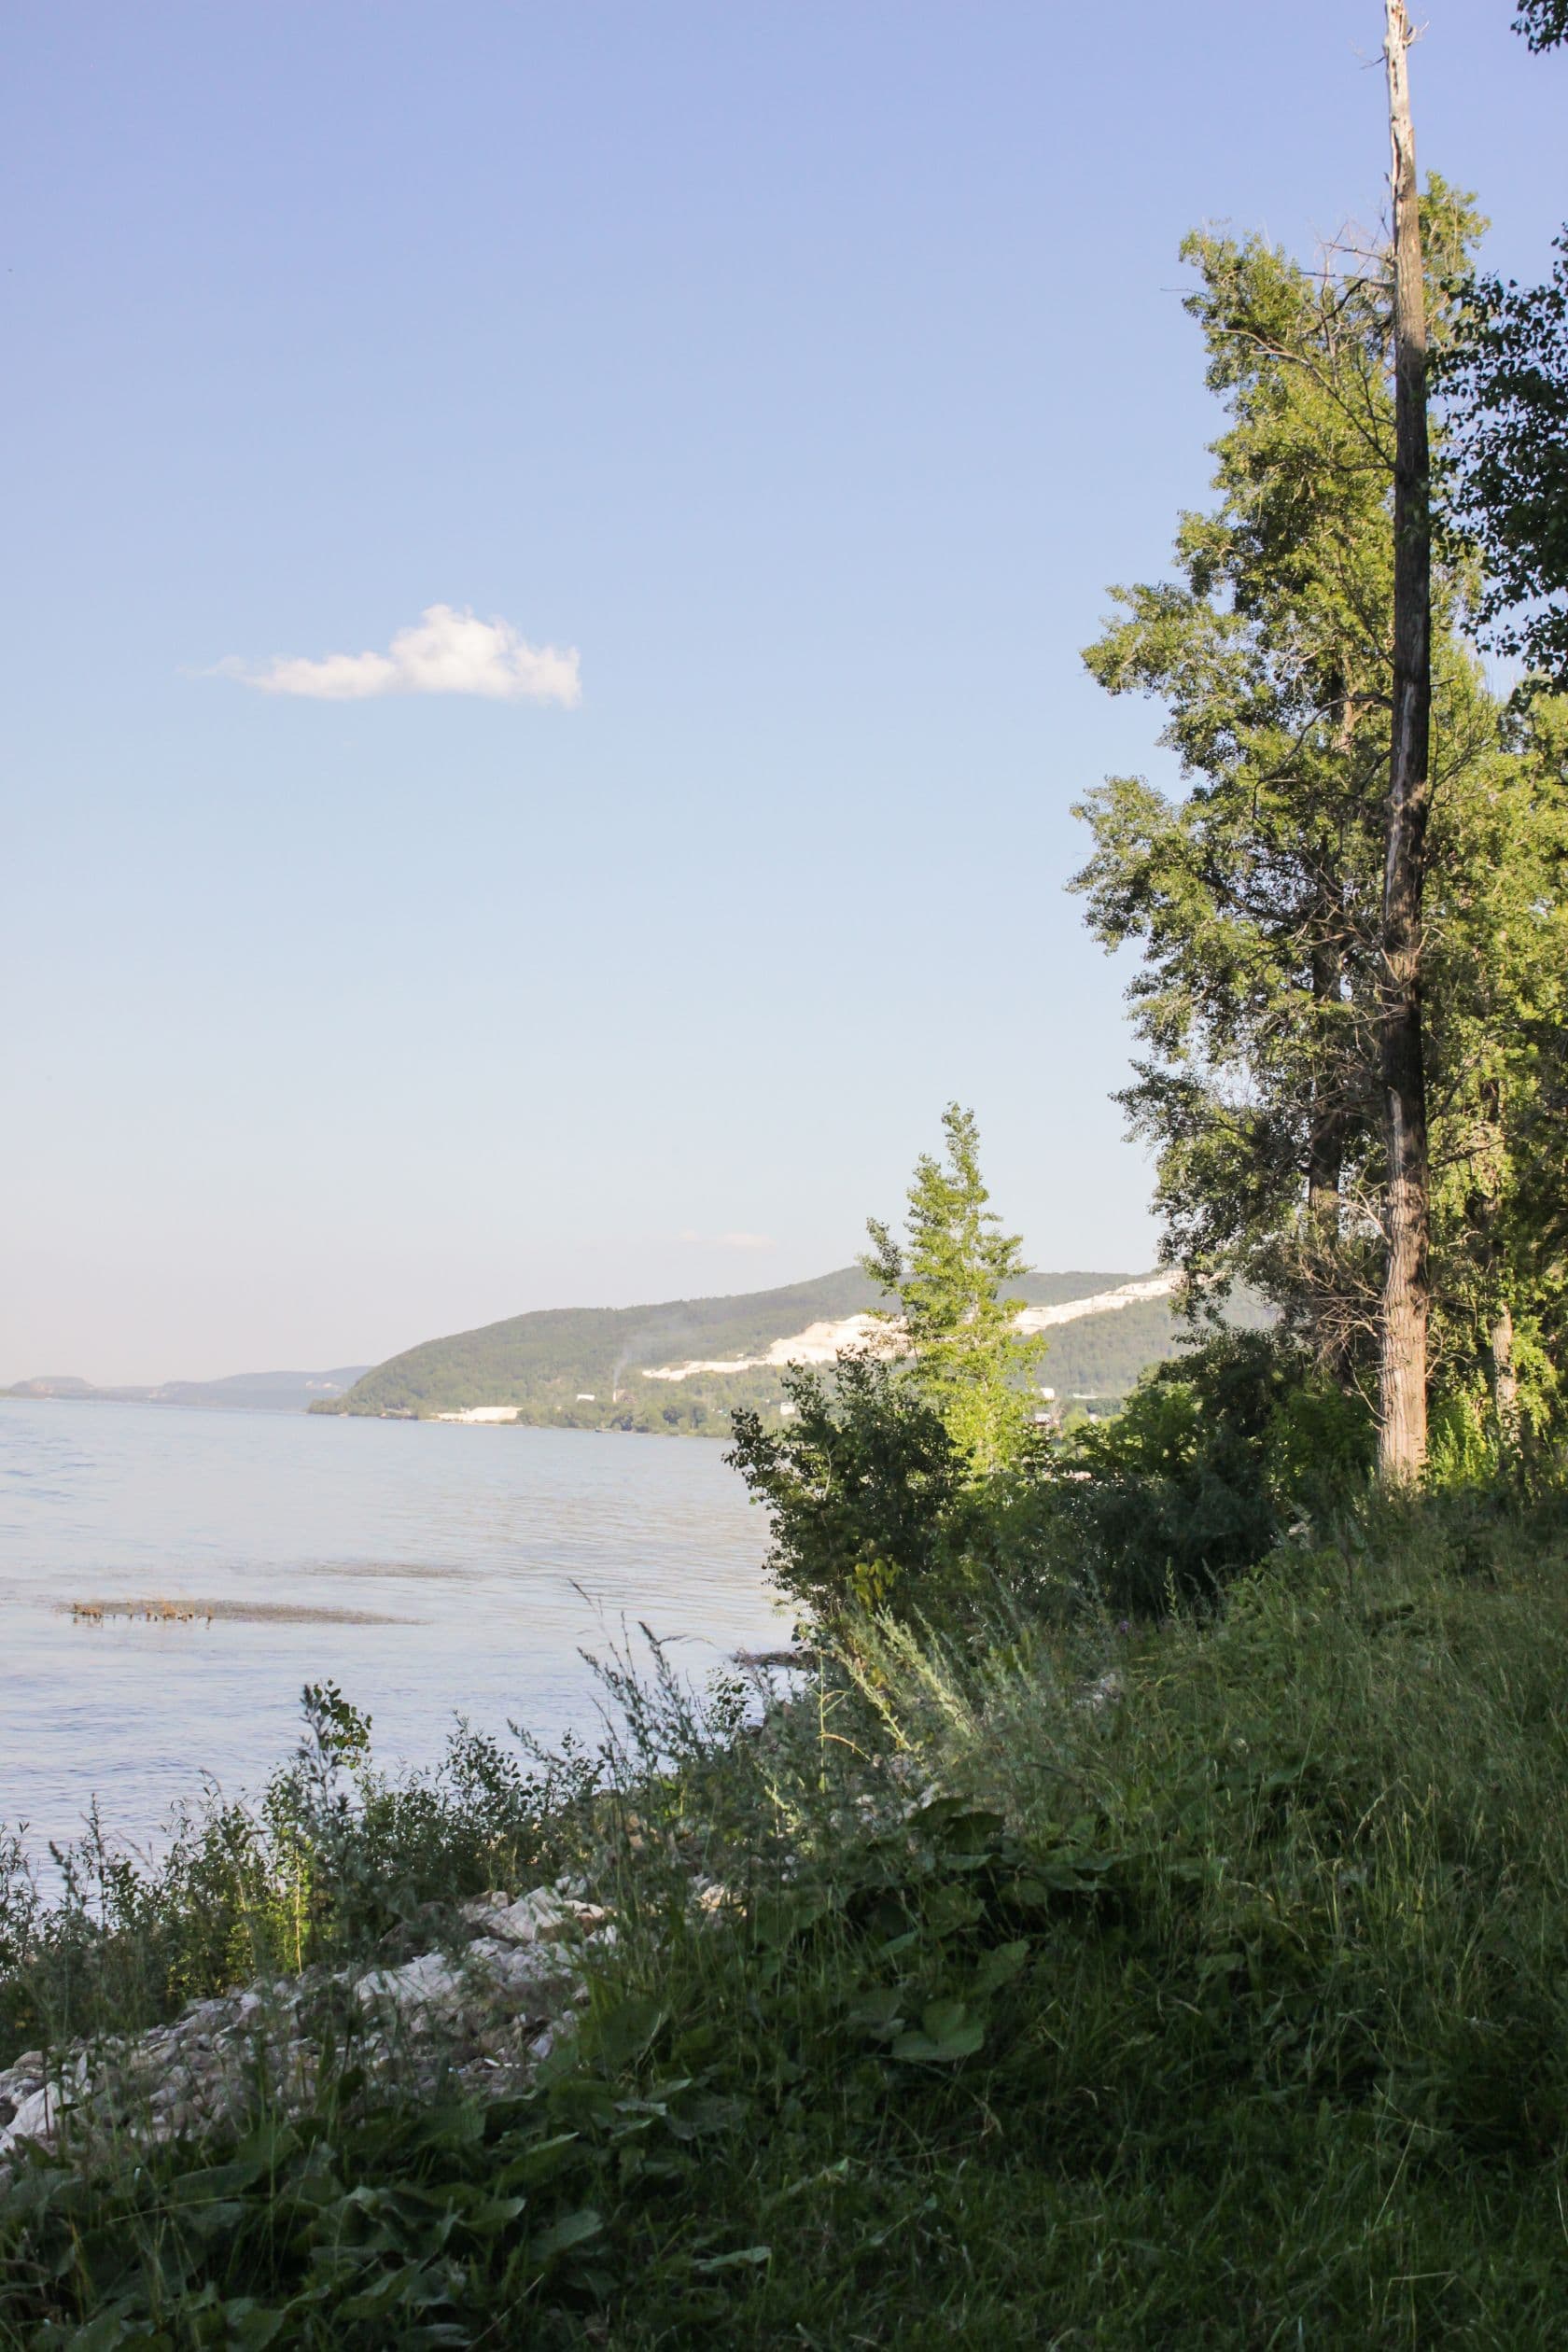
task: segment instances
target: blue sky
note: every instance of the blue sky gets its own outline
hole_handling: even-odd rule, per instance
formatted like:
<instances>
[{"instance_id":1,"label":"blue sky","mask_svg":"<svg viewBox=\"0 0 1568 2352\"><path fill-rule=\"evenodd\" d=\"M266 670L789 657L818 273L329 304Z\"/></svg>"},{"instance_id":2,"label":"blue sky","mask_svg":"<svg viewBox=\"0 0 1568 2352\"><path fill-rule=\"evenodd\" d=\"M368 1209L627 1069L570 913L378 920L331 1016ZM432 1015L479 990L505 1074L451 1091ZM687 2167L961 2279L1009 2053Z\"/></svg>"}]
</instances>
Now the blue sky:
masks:
<instances>
[{"instance_id":1,"label":"blue sky","mask_svg":"<svg viewBox=\"0 0 1568 2352\"><path fill-rule=\"evenodd\" d=\"M1078 663L1114 580L1158 575L1179 508L1203 498L1216 418L1179 298L1181 233L1209 217L1295 245L1380 211L1385 161L1378 0L881 5L414 5L28 6L12 1L0 56L6 561L0 572L3 967L0 1379L70 1370L110 1380L355 1361L529 1307L763 1286L846 1261L868 1211L890 1212L949 1096L977 1108L997 1201L1044 1266L1133 1268L1153 1256L1147 1172L1108 1097L1126 1069L1121 986L1061 888L1085 851L1069 805L1107 770L1162 772L1154 710L1101 698ZM1413 69L1421 162L1480 191L1501 267L1538 271L1568 199L1561 165L1568 60L1531 60L1498 0L1435 0ZM271 661L381 654L437 605L516 633L455 650L465 675L559 691L318 697L258 685Z\"/></svg>"}]
</instances>

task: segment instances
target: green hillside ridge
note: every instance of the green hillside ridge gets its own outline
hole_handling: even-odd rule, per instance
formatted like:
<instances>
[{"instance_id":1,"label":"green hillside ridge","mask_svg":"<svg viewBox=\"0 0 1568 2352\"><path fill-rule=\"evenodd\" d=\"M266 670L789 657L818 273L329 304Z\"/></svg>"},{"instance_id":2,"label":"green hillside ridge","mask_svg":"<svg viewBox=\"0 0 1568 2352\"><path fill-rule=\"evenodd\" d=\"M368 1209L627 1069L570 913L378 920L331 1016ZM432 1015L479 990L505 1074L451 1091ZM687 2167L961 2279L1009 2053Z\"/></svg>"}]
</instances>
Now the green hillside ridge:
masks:
<instances>
[{"instance_id":1,"label":"green hillside ridge","mask_svg":"<svg viewBox=\"0 0 1568 2352\"><path fill-rule=\"evenodd\" d=\"M854 1266L775 1290L615 1309L545 1309L423 1343L375 1367L343 1396L312 1405L315 1412L421 1418L486 1407L514 1406L525 1424L723 1433L732 1407L777 1405L783 1395L778 1369L759 1366L741 1373L693 1375L677 1383L646 1379L644 1369L696 1359L724 1359L763 1353L773 1341L878 1305L880 1295L865 1272ZM1153 1299L1076 1321L1053 1330L1042 1379L1061 1396L1121 1397L1146 1367L1174 1351L1182 1327L1169 1299ZM1021 1280L1018 1293L1033 1305L1060 1304L1112 1290L1141 1277L1112 1271L1035 1272ZM1243 1304L1234 1319L1253 1322L1256 1311Z\"/></svg>"}]
</instances>

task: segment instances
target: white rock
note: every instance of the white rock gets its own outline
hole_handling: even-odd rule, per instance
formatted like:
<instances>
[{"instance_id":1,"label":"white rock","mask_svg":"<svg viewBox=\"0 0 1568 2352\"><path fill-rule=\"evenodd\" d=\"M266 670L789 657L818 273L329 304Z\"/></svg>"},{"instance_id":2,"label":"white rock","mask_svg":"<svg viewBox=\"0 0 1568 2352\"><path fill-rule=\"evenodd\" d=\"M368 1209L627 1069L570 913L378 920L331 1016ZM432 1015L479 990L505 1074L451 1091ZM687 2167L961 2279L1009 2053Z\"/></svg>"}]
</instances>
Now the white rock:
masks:
<instances>
[{"instance_id":1,"label":"white rock","mask_svg":"<svg viewBox=\"0 0 1568 2352\"><path fill-rule=\"evenodd\" d=\"M539 1886L503 1909L491 1912L484 1922L487 1936L518 1945L553 1941L583 1934L601 1925L607 1915L601 1908L564 1898L552 1888Z\"/></svg>"},{"instance_id":2,"label":"white rock","mask_svg":"<svg viewBox=\"0 0 1568 2352\"><path fill-rule=\"evenodd\" d=\"M730 1887L718 1880L698 1880L693 1886L693 1904L698 1911L709 1914L742 1907L742 1898Z\"/></svg>"},{"instance_id":3,"label":"white rock","mask_svg":"<svg viewBox=\"0 0 1568 2352\"><path fill-rule=\"evenodd\" d=\"M358 1980L354 1988L356 1999L367 2009L385 2003L401 2010L448 2014L461 2006L462 1985L459 1971L440 1953L424 1953L396 1968L373 1970Z\"/></svg>"},{"instance_id":4,"label":"white rock","mask_svg":"<svg viewBox=\"0 0 1568 2352\"><path fill-rule=\"evenodd\" d=\"M309 1997L326 1980L316 1975L298 1981L285 1979L191 2004L174 2024L60 2053L46 2064L43 2052L27 2052L0 2077L0 2197L8 2189L20 2143L56 2144L63 2114L73 2116L72 2144L83 2161L127 2131L133 2141L155 2142L248 2110L259 2049L263 2083L291 2110L311 2097L320 2058L307 2023ZM612 1943L617 1931L606 1911L539 1887L515 1901L504 1896L469 1909L477 1935L457 1958L433 1950L399 1965L329 1980L346 1986L364 2015L365 2054L380 2065L414 2059L416 2081L435 2080L431 2046L455 2032L461 2079L507 2084L576 2025L571 2012L589 1997L581 1969L591 1950Z\"/></svg>"},{"instance_id":5,"label":"white rock","mask_svg":"<svg viewBox=\"0 0 1568 2352\"><path fill-rule=\"evenodd\" d=\"M482 1925L487 1921L491 1913L510 1907L513 1899L508 1891L493 1889L463 1904L459 1914L468 1924Z\"/></svg>"},{"instance_id":6,"label":"white rock","mask_svg":"<svg viewBox=\"0 0 1568 2352\"><path fill-rule=\"evenodd\" d=\"M0 2131L0 2154L25 2140L51 2141L60 2108L60 2086L47 2083L21 2102L9 2125Z\"/></svg>"},{"instance_id":7,"label":"white rock","mask_svg":"<svg viewBox=\"0 0 1568 2352\"><path fill-rule=\"evenodd\" d=\"M469 1946L469 1964L486 1982L493 1995L497 1992L511 2002L533 1999L544 1986L559 1984L567 1969L563 1955L552 1946L537 1944L521 1945L486 1939Z\"/></svg>"},{"instance_id":8,"label":"white rock","mask_svg":"<svg viewBox=\"0 0 1568 2352\"><path fill-rule=\"evenodd\" d=\"M1113 1668L1104 1673L1075 1699L1074 1705L1099 1715L1123 1698L1123 1682L1118 1673Z\"/></svg>"}]
</instances>

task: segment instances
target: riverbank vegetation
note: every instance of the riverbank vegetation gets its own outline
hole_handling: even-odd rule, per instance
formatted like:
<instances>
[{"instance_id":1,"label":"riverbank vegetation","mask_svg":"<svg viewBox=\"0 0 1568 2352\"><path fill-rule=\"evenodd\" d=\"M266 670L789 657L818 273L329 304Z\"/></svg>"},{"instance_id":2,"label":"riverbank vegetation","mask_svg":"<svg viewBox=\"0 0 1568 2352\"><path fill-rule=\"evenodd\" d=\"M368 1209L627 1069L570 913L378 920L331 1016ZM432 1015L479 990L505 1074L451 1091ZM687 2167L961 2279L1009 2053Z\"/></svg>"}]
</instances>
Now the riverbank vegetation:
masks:
<instances>
[{"instance_id":1,"label":"riverbank vegetation","mask_svg":"<svg viewBox=\"0 0 1568 2352\"><path fill-rule=\"evenodd\" d=\"M1568 1946L1568 1522L1561 1506L1476 1492L1359 1512L1329 1541L1288 1541L1211 1608L1127 1622L1089 1604L1067 1617L993 1595L958 1628L880 1616L748 1729L735 1687L696 1706L653 1678L612 1750L543 1762L460 1739L442 1775L422 1785L378 1782L353 1712L317 1693L307 1747L252 1817L212 1813L150 1878L90 1854L63 1908L8 1913L1 2051L137 2025L248 1973L386 1960L455 1927L459 1896L567 1875L619 1923L619 1941L595 1962L584 2021L521 2096L378 2099L346 2019L338 2064L302 2113L260 2115L234 2145L125 2143L121 2159L77 2171L64 2145L24 2160L0 2206L0 2343L621 2345L1043 2342L1542 2344L1554 2340L1568 2268L1559 2198L1568 2097L1561 1953Z\"/></svg>"},{"instance_id":2,"label":"riverbank vegetation","mask_svg":"<svg viewBox=\"0 0 1568 2352\"><path fill-rule=\"evenodd\" d=\"M1213 511L1181 521L1174 580L1127 587L1087 659L1108 690L1155 694L1190 789L1175 799L1122 777L1089 792L1083 892L1095 933L1136 953L1134 1125L1154 1148L1168 1259L1186 1275L1187 1342L1106 1423L1044 1424L1034 1353L1015 1328L1021 1251L988 1204L973 1117L956 1103L913 1179L903 1230L875 1221L860 1277L889 1322L832 1367L786 1375L787 1415L735 1411L731 1457L770 1519L772 1575L798 1611L798 1666L687 1691L662 1653L604 1661L605 1736L553 1755L460 1729L434 1775L380 1775L363 1717L333 1688L307 1690L305 1739L253 1806L198 1805L157 1866L134 1867L96 1833L60 1862L64 1894L45 1900L15 1844L0 1856L0 2056L80 2084L110 2045L236 1983L308 1980L317 2019L307 2092L283 2096L259 2053L255 2100L228 2134L161 2133L127 2111L111 2148L73 2154L71 2115L14 2151L0 2207L0 2345L79 2346L728 2345L1545 2346L1560 2341L1568 2276L1568 1467L1564 1462L1568 751L1551 458L1501 501L1519 415L1561 444L1561 286L1524 295L1469 280L1475 206L1436 180L1417 207L1403 83L1404 9L1390 0L1391 85L1400 168L1395 245L1303 264L1257 240L1194 239L1192 310L1224 414ZM597 1922L572 2026L490 2096L467 2052L404 2094L352 1996L366 1970L462 1949L472 1899L542 1889ZM1519 582L1545 602L1509 641L1541 668L1497 694L1475 650ZM1435 414L1437 531L1425 506L1427 359L1455 390L1456 434ZM1222 1303L1242 1282L1271 1305L1268 1329L1227 1330ZM1522 15L1541 44L1565 37L1560 7Z\"/></svg>"},{"instance_id":3,"label":"riverbank vegetation","mask_svg":"<svg viewBox=\"0 0 1568 2352\"><path fill-rule=\"evenodd\" d=\"M114 2145L73 2149L70 2111L45 2148L21 2149L0 2208L0 2344L251 2345L964 2343L1545 2345L1554 2340L1568 2269L1559 2187L1568 2135L1568 1512L1548 1423L1480 1429L1435 1463L1424 1493L1377 1491L1369 1413L1288 1333L1212 1335L1145 1382L1115 1423L1046 1436L1029 1412L1005 1301L1012 1246L987 1206L972 1121L949 1112L946 1158L919 1164L905 1237L872 1236L922 1345L800 1378L789 1439L738 1416L735 1458L773 1519L775 1575L801 1609L803 1663L781 1686L735 1673L693 1696L663 1658L604 1660L605 1737L554 1755L459 1730L439 1772L399 1781L375 1771L367 1722L333 1689L308 1691L305 1739L255 1805L197 1808L157 1869L137 1870L97 1836L64 1859L65 1897L45 1905L13 1852L0 1917L0 2071L22 2049L80 2054L82 2092L119 2040L236 1983L303 1981L315 2007L309 2095L281 2096L258 2048L256 2098L228 2133L160 2137L153 2115L124 2112ZM525 2077L488 2097L465 2045L411 2097L350 1988L421 1952L461 1956L471 1898L560 1888L616 1931L585 1959L578 2022Z\"/></svg>"}]
</instances>

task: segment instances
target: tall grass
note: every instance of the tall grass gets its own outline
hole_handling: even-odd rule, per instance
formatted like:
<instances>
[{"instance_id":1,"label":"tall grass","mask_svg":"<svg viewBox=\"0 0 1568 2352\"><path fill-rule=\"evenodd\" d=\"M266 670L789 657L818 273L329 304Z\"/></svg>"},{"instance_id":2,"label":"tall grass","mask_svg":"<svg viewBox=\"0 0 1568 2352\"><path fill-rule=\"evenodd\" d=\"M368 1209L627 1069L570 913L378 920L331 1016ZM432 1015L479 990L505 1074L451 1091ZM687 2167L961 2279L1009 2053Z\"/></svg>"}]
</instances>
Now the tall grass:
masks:
<instances>
[{"instance_id":1,"label":"tall grass","mask_svg":"<svg viewBox=\"0 0 1568 2352\"><path fill-rule=\"evenodd\" d=\"M577 1848L576 1812L601 1774L595 1754L569 1742L557 1756L456 1728L435 1771L390 1776L374 1768L368 1722L331 1684L306 1687L303 1732L295 1755L273 1773L255 1801L226 1801L214 1790L181 1808L161 1858L142 1861L109 1837L95 1802L81 1840L51 1852L56 1890L48 1897L21 1836L0 1837L0 2069L21 2050L150 2026L176 2013L187 2001L259 1978L421 1946L462 1900L488 1889L551 1878Z\"/></svg>"},{"instance_id":2,"label":"tall grass","mask_svg":"<svg viewBox=\"0 0 1568 2352\"><path fill-rule=\"evenodd\" d=\"M1087 1619L1069 1633L999 1606L984 1637L873 1624L804 1691L750 1728L733 1687L700 1708L668 1676L618 1687L626 1729L546 1804L546 1767L516 1813L518 1859L571 1869L617 1908L621 1939L598 1963L584 2024L528 2093L490 2107L376 2105L348 2051L310 2117L268 2125L238 2149L169 2148L80 2177L38 2161L0 2205L0 2343L397 2345L904 2345L1525 2346L1561 2342L1568 2262L1561 2175L1568 2128L1568 1553L1560 1517L1493 1512L1482 1502L1364 1519L1330 1547L1280 1553L1217 1610L1137 1630ZM450 1786L410 1844L364 1817L361 1861L333 1866L341 1887L453 1841L453 1881L493 1874ZM314 1799L351 1849L360 1814Z\"/></svg>"}]
</instances>

